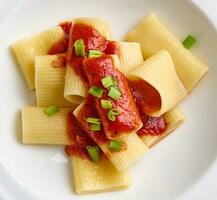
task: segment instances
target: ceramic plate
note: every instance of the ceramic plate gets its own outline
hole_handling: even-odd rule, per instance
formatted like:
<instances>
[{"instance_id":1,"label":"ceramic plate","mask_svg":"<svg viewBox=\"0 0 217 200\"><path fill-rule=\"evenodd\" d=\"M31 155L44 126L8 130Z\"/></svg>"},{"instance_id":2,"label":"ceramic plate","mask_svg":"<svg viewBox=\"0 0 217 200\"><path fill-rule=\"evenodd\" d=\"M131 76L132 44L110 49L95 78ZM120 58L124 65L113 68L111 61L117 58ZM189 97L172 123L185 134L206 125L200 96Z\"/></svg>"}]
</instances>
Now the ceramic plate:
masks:
<instances>
[{"instance_id":1,"label":"ceramic plate","mask_svg":"<svg viewBox=\"0 0 217 200\"><path fill-rule=\"evenodd\" d=\"M216 118L217 108L216 104L217 100L217 67L217 32L206 16L191 1L179 0L81 0L45 0L13 0L9 1L1 1L2 5L0 12L0 63L0 90L1 94L0 103L0 129L0 199L25 200L39 199L44 200L72 200L84 199L95 200L102 199L106 200L125 199L167 200L176 199L186 200L193 199L214 199L216 191L217 167L216 161L217 151L217 125ZM107 193L88 195L74 195L67 160L62 147L52 146L32 146L22 145L18 139L21 131L20 108L25 105L35 105L35 99L34 92L29 91L13 58L10 48L11 43L17 40L47 29L63 19L81 16L94 16L106 18L110 20L115 39L121 39L141 18L152 12L158 16L181 41L190 33L195 34L199 41L191 50L205 62L210 65L210 71L192 92L187 100L182 105L183 110L187 117L186 123L180 128L157 145L145 156L132 167L133 185L127 190Z\"/></svg>"}]
</instances>

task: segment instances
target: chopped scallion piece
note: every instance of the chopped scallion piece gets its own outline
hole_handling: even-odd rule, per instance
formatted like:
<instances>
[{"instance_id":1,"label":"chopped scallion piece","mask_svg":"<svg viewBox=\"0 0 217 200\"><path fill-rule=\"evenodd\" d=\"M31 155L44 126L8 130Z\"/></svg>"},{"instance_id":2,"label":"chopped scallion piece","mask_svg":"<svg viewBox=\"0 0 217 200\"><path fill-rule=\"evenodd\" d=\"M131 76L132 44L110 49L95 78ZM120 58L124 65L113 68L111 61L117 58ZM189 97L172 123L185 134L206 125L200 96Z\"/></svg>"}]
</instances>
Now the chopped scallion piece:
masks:
<instances>
[{"instance_id":1,"label":"chopped scallion piece","mask_svg":"<svg viewBox=\"0 0 217 200\"><path fill-rule=\"evenodd\" d=\"M81 56L81 57L85 56L85 47L83 39L79 39L75 41L74 45L75 51L75 55L77 56Z\"/></svg>"},{"instance_id":2,"label":"chopped scallion piece","mask_svg":"<svg viewBox=\"0 0 217 200\"><path fill-rule=\"evenodd\" d=\"M115 121L116 117L112 112L112 110L109 110L109 112L107 114L108 119L111 121Z\"/></svg>"},{"instance_id":3,"label":"chopped scallion piece","mask_svg":"<svg viewBox=\"0 0 217 200\"><path fill-rule=\"evenodd\" d=\"M89 50L88 57L99 57L103 55L103 53L101 51L97 50Z\"/></svg>"},{"instance_id":4,"label":"chopped scallion piece","mask_svg":"<svg viewBox=\"0 0 217 200\"><path fill-rule=\"evenodd\" d=\"M98 146L87 146L86 148L89 155L92 161L96 162L100 160L100 150Z\"/></svg>"},{"instance_id":5,"label":"chopped scallion piece","mask_svg":"<svg viewBox=\"0 0 217 200\"><path fill-rule=\"evenodd\" d=\"M58 111L59 113L59 108L53 105L48 107L44 110L44 112L45 114L49 116L51 116L57 113Z\"/></svg>"},{"instance_id":6,"label":"chopped scallion piece","mask_svg":"<svg viewBox=\"0 0 217 200\"><path fill-rule=\"evenodd\" d=\"M89 123L94 124L101 124L101 120L98 118L89 117L85 120Z\"/></svg>"},{"instance_id":7,"label":"chopped scallion piece","mask_svg":"<svg viewBox=\"0 0 217 200\"><path fill-rule=\"evenodd\" d=\"M121 97L121 93L119 89L120 88L115 87L111 87L108 93L108 96L115 100L119 99Z\"/></svg>"},{"instance_id":8,"label":"chopped scallion piece","mask_svg":"<svg viewBox=\"0 0 217 200\"><path fill-rule=\"evenodd\" d=\"M120 151L122 148L122 143L124 142L116 140L112 140L110 141L108 146L109 150L114 151Z\"/></svg>"},{"instance_id":9,"label":"chopped scallion piece","mask_svg":"<svg viewBox=\"0 0 217 200\"><path fill-rule=\"evenodd\" d=\"M107 114L108 119L111 121L115 121L117 115L121 114L120 113L117 109L110 109L108 113Z\"/></svg>"},{"instance_id":10,"label":"chopped scallion piece","mask_svg":"<svg viewBox=\"0 0 217 200\"><path fill-rule=\"evenodd\" d=\"M196 38L194 36L190 35L183 41L183 46L188 49L190 49L196 42Z\"/></svg>"},{"instance_id":11,"label":"chopped scallion piece","mask_svg":"<svg viewBox=\"0 0 217 200\"><path fill-rule=\"evenodd\" d=\"M101 79L101 81L103 85L105 88L109 88L109 87L113 86L113 78L110 76L106 76L105 78Z\"/></svg>"},{"instance_id":12,"label":"chopped scallion piece","mask_svg":"<svg viewBox=\"0 0 217 200\"><path fill-rule=\"evenodd\" d=\"M90 88L89 93L96 97L101 98L101 97L103 93L103 89L96 86L94 86Z\"/></svg>"},{"instance_id":13,"label":"chopped scallion piece","mask_svg":"<svg viewBox=\"0 0 217 200\"><path fill-rule=\"evenodd\" d=\"M111 109L112 107L111 101L102 99L101 101L101 105L103 109Z\"/></svg>"},{"instance_id":14,"label":"chopped scallion piece","mask_svg":"<svg viewBox=\"0 0 217 200\"><path fill-rule=\"evenodd\" d=\"M90 124L90 130L93 131L100 131L101 129L101 123L99 124Z\"/></svg>"},{"instance_id":15,"label":"chopped scallion piece","mask_svg":"<svg viewBox=\"0 0 217 200\"><path fill-rule=\"evenodd\" d=\"M118 109L113 109L111 110L113 114L113 115L117 116L118 114L119 116L120 112Z\"/></svg>"}]
</instances>

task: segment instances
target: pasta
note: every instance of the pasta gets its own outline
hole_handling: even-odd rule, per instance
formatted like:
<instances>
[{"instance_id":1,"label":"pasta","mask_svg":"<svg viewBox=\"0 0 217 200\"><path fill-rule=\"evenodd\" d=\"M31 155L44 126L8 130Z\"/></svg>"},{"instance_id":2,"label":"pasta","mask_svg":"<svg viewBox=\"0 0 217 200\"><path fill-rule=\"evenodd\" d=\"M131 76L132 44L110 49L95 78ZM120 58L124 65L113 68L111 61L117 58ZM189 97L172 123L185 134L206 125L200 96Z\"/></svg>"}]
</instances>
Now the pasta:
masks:
<instances>
[{"instance_id":1,"label":"pasta","mask_svg":"<svg viewBox=\"0 0 217 200\"><path fill-rule=\"evenodd\" d=\"M120 48L120 52L119 57L121 65L118 66L120 71L126 75L134 68L143 62L143 58L141 50L140 44L135 42L117 42Z\"/></svg>"},{"instance_id":2,"label":"pasta","mask_svg":"<svg viewBox=\"0 0 217 200\"><path fill-rule=\"evenodd\" d=\"M60 110L56 115L51 118L44 113L45 108L39 107L23 107L22 110L22 135L23 143L26 144L46 144L63 145L67 145L71 144L71 142L68 137L67 134L67 127L66 114L74 109L69 108L65 108Z\"/></svg>"},{"instance_id":3,"label":"pasta","mask_svg":"<svg viewBox=\"0 0 217 200\"><path fill-rule=\"evenodd\" d=\"M131 183L131 179L129 171L118 172L110 162L109 160L103 157L99 162L95 163L86 159L75 156L70 157L71 162L70 165L74 173L73 173L75 188L76 193L84 193L97 192L110 191L119 189L123 189L129 187ZM71 143L67 135L67 129L66 114L73 109L66 108L62 108L58 114L51 118L47 117L44 113L44 108L34 107L25 107L22 109L23 131L23 144L46 144L63 145L67 145L71 144Z\"/></svg>"},{"instance_id":4,"label":"pasta","mask_svg":"<svg viewBox=\"0 0 217 200\"><path fill-rule=\"evenodd\" d=\"M149 135L141 137L142 140L147 147L151 148L153 146L169 134L174 130L180 126L185 121L185 117L183 113L179 107L177 107L169 111L164 114L164 118L167 124L167 128L165 132L161 135L157 136L153 136Z\"/></svg>"},{"instance_id":5,"label":"pasta","mask_svg":"<svg viewBox=\"0 0 217 200\"><path fill-rule=\"evenodd\" d=\"M69 65L66 69L65 81L64 94L65 99L66 99L71 102L75 104L79 104L84 101L84 100L87 95L87 87L86 85L81 79L75 72L72 67L69 67Z\"/></svg>"},{"instance_id":6,"label":"pasta","mask_svg":"<svg viewBox=\"0 0 217 200\"><path fill-rule=\"evenodd\" d=\"M118 172L110 162L109 160L104 157L98 162L94 163L88 160L79 158L79 157L74 156L72 157L71 158L71 165L72 167L74 180L75 188L76 193L83 193L104 192L123 189L124 189L130 186L131 182L130 172L126 171L122 172Z\"/></svg>"},{"instance_id":7,"label":"pasta","mask_svg":"<svg viewBox=\"0 0 217 200\"><path fill-rule=\"evenodd\" d=\"M65 152L69 157L75 192L80 194L104 192L128 188L131 184L131 177L128 169L144 154L157 143L177 128L185 121L185 117L181 110L178 106L208 70L208 66L204 64L189 51L185 49L191 47L196 40L192 35L187 36L194 42L182 45L166 28L153 13L144 19L139 25L126 36L126 42L113 40L109 22L101 18L87 17L75 18L61 22L58 26L34 36L14 43L12 47L30 90L35 88L36 93L37 107L26 106L22 108L22 140L23 144L65 145Z\"/></svg>"},{"instance_id":8,"label":"pasta","mask_svg":"<svg viewBox=\"0 0 217 200\"><path fill-rule=\"evenodd\" d=\"M112 34L109 21L101 18L93 17L82 17L78 18L72 19L72 22L75 23L81 23L86 24L93 27L97 30L98 30L100 34L104 36L106 38L110 40L112 39Z\"/></svg>"},{"instance_id":9,"label":"pasta","mask_svg":"<svg viewBox=\"0 0 217 200\"><path fill-rule=\"evenodd\" d=\"M143 55L145 59L149 58L151 56L156 53L160 50L165 49L170 53L176 68L177 73L188 93L191 91L208 70L208 66L202 62L194 55L188 50L184 48L182 44L175 36L171 34L168 30L154 14L151 14L142 21L129 33L125 37L126 41L135 42L139 42L141 45Z\"/></svg>"},{"instance_id":10,"label":"pasta","mask_svg":"<svg viewBox=\"0 0 217 200\"><path fill-rule=\"evenodd\" d=\"M108 146L108 142L104 143L97 143L104 153L110 160L118 171L123 171L125 170L131 165L149 149L142 143L142 142L135 132L134 133L132 132L119 138L119 140L123 141L127 148L126 150L118 152L113 152L109 151ZM80 123L79 115L79 111L80 113L82 109L88 110L88 106L85 106L85 103L83 103L75 109L73 113Z\"/></svg>"},{"instance_id":11,"label":"pasta","mask_svg":"<svg viewBox=\"0 0 217 200\"><path fill-rule=\"evenodd\" d=\"M36 94L37 106L42 107L51 106L49 105L54 105L62 107L75 107L75 105L74 105L65 99L63 95L64 91L64 87L65 75L66 72L64 60L65 59L63 55L45 55L43 56L36 56L35 61L35 82Z\"/></svg>"},{"instance_id":12,"label":"pasta","mask_svg":"<svg viewBox=\"0 0 217 200\"><path fill-rule=\"evenodd\" d=\"M64 95L67 100L71 102L78 103L78 104L82 102L87 95L87 87L86 85L74 71L71 67L67 67L66 71L65 84L65 90ZM127 73L133 68L139 64L142 63L143 59L141 52L140 46L138 43L130 42L117 42L119 47L120 47L120 55L119 55L122 68L121 69L122 72ZM72 94L74 95L69 95Z\"/></svg>"},{"instance_id":13,"label":"pasta","mask_svg":"<svg viewBox=\"0 0 217 200\"><path fill-rule=\"evenodd\" d=\"M65 79L65 84L64 97L69 101L76 104L80 104L84 99L87 95L87 87L81 78L77 75L73 69L73 67L68 65L67 67ZM73 20L72 20L75 24L78 23L80 23L88 25L93 27L97 30L98 30L101 35L106 37L107 39L111 39L111 30L109 24L107 20L103 20L99 18L77 18Z\"/></svg>"},{"instance_id":14,"label":"pasta","mask_svg":"<svg viewBox=\"0 0 217 200\"><path fill-rule=\"evenodd\" d=\"M159 116L163 114L179 104L179 103L183 101L187 94L185 89L178 77L175 70L172 60L168 52L164 50L162 50L148 59L142 64L128 74L128 77L130 80L141 79L143 80L152 86L159 94L161 99L161 103L160 108L157 108L149 113L148 114L152 116Z\"/></svg>"},{"instance_id":15,"label":"pasta","mask_svg":"<svg viewBox=\"0 0 217 200\"><path fill-rule=\"evenodd\" d=\"M48 51L51 47L51 46L64 37L64 33L60 27L55 27L51 29L34 36L29 38L24 39L13 44L12 47L25 79L28 85L29 89L34 89L35 87L35 77L34 62L35 56L40 55L44 55L48 53Z\"/></svg>"}]
</instances>

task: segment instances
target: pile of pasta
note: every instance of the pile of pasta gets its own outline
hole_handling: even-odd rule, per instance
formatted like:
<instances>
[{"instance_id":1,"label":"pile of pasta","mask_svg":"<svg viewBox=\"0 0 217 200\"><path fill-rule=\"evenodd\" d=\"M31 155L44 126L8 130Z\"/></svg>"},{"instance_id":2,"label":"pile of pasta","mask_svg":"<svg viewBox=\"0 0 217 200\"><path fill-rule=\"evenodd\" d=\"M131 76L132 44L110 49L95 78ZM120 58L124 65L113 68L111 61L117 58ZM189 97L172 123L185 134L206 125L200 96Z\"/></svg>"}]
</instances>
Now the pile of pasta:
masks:
<instances>
[{"instance_id":1,"label":"pile of pasta","mask_svg":"<svg viewBox=\"0 0 217 200\"><path fill-rule=\"evenodd\" d=\"M131 177L128 169L132 164L146 153L151 147L178 127L184 122L185 117L178 104L185 100L194 87L208 70L208 66L203 63L187 49L183 47L182 43L177 39L155 15L151 14L143 19L140 23L127 34L124 41L116 41L120 51L118 55L110 55L115 67L130 81L137 80L143 80L157 91L160 97L161 103L157 109L150 110L147 114L153 117L163 116L167 126L165 131L159 135L138 135L136 130L126 134L119 135L118 138L128 147L124 150L115 152L108 149L108 143L97 143L104 156L96 162L76 155L70 155L70 166L73 171L74 186L77 193L84 193L108 191L126 188L131 185ZM39 144L62 145L64 146L73 144L67 133L68 129L67 114L71 112L76 117L81 109L84 108L89 89L80 76L75 73L74 69L65 62L64 54L60 54L48 55L49 50L65 36L65 33L61 26L56 26L44 32L17 42L11 45L28 86L31 90L35 89L36 95L37 106L27 106L22 109L22 139L24 144ZM110 27L108 21L100 18L77 18L70 20L73 24L81 23L92 27L108 40L113 40ZM52 105L58 106L58 112L51 116L45 114L45 109Z\"/></svg>"}]
</instances>

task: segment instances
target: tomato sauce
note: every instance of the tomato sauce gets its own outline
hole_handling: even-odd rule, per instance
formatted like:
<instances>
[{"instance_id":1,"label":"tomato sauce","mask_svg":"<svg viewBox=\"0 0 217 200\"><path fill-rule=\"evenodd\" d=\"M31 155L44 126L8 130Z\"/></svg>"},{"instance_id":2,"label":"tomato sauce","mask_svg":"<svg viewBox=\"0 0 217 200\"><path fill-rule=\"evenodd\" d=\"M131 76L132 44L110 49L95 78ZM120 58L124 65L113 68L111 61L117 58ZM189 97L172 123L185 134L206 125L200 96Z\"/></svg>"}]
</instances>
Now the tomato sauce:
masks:
<instances>
[{"instance_id":1,"label":"tomato sauce","mask_svg":"<svg viewBox=\"0 0 217 200\"><path fill-rule=\"evenodd\" d=\"M63 38L61 39L50 48L48 52L48 55L52 55L56 54L65 53L67 50L68 44L68 40L65 38Z\"/></svg>"},{"instance_id":2,"label":"tomato sauce","mask_svg":"<svg viewBox=\"0 0 217 200\"><path fill-rule=\"evenodd\" d=\"M138 131L137 132L137 133L140 137L146 135L150 135L154 136L161 135L166 129L167 125L165 121L163 116L155 117L153 117L149 116L142 111L141 113L140 111L140 115L143 123L143 127Z\"/></svg>"},{"instance_id":3,"label":"tomato sauce","mask_svg":"<svg viewBox=\"0 0 217 200\"><path fill-rule=\"evenodd\" d=\"M108 141L102 126L101 129L102 127L101 131L91 131L89 125L86 121L87 118L90 117L99 118L98 114L96 109L94 100L92 96L88 96L84 105L78 114L77 118L83 129L88 133L90 138L91 138L98 144L107 143Z\"/></svg>"},{"instance_id":4,"label":"tomato sauce","mask_svg":"<svg viewBox=\"0 0 217 200\"><path fill-rule=\"evenodd\" d=\"M65 150L68 155L71 156L71 155L80 156L80 157L90 159L89 155L86 149L87 146L90 145L95 145L95 142L89 137L88 136L87 132L82 129L79 123L71 111L67 116L67 125L68 129L67 132L69 140L72 142L72 145L69 145L65 147Z\"/></svg>"},{"instance_id":5,"label":"tomato sauce","mask_svg":"<svg viewBox=\"0 0 217 200\"><path fill-rule=\"evenodd\" d=\"M59 25L62 29L64 32L64 37L62 38L51 47L48 52L48 55L51 55L65 53L67 51L68 47L68 45L69 35L72 24L71 22L62 22L64 23L60 23Z\"/></svg>"},{"instance_id":6,"label":"tomato sauce","mask_svg":"<svg viewBox=\"0 0 217 200\"><path fill-rule=\"evenodd\" d=\"M83 39L85 46L85 50L86 54L89 50L99 50L104 53L107 54L118 54L119 52L119 48L116 43L117 42L106 40L106 38L101 35L97 30L90 26L81 23L77 23L72 26L70 31L69 40L69 44L67 56L67 65L69 62L69 64L81 78L85 81L86 81L86 76L82 67L82 63L85 58L86 57L79 57L75 55L74 45L75 41L79 39Z\"/></svg>"},{"instance_id":7,"label":"tomato sauce","mask_svg":"<svg viewBox=\"0 0 217 200\"><path fill-rule=\"evenodd\" d=\"M96 106L99 115L102 121L104 128L106 134L108 138L116 137L125 132L129 132L138 129L141 125L141 120L137 109L130 91L126 77L119 71L115 67L111 56L106 55L98 58L91 58L87 59L83 62L83 66L89 82L89 86L97 86L101 88L104 88L100 80L107 76L110 76L117 80L117 84L121 92L121 96L118 100L114 100L107 95L108 91L109 90L105 89L102 96L102 99L110 100L112 104L112 108L120 110L120 114L117 116L115 121L110 121L107 116L108 110L102 108L101 103L99 98L95 98Z\"/></svg>"},{"instance_id":8,"label":"tomato sauce","mask_svg":"<svg viewBox=\"0 0 217 200\"><path fill-rule=\"evenodd\" d=\"M58 54L55 60L52 61L52 67L57 68L65 68L66 66L66 55L64 54Z\"/></svg>"},{"instance_id":9,"label":"tomato sauce","mask_svg":"<svg viewBox=\"0 0 217 200\"><path fill-rule=\"evenodd\" d=\"M65 38L69 38L69 35L72 24L72 22L66 21L67 22L63 22L58 25L61 27L65 34Z\"/></svg>"},{"instance_id":10,"label":"tomato sauce","mask_svg":"<svg viewBox=\"0 0 217 200\"><path fill-rule=\"evenodd\" d=\"M138 80L134 81L129 81L129 83L134 100L139 111L140 116L142 120L143 126L137 133L139 136L150 135L154 136L162 134L166 129L167 126L163 116L156 117L152 117L146 114L146 113L154 110L159 109L160 105L161 105L160 96L158 92L150 85L143 80Z\"/></svg>"},{"instance_id":11,"label":"tomato sauce","mask_svg":"<svg viewBox=\"0 0 217 200\"><path fill-rule=\"evenodd\" d=\"M145 113L149 113L160 109L161 105L161 99L159 94L158 91L149 84L143 80L136 80L134 81L129 81L129 86L130 84L131 91L134 97L134 101L135 101L137 106L141 108Z\"/></svg>"}]
</instances>

